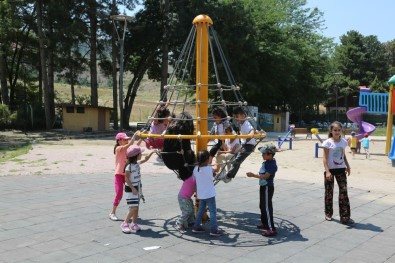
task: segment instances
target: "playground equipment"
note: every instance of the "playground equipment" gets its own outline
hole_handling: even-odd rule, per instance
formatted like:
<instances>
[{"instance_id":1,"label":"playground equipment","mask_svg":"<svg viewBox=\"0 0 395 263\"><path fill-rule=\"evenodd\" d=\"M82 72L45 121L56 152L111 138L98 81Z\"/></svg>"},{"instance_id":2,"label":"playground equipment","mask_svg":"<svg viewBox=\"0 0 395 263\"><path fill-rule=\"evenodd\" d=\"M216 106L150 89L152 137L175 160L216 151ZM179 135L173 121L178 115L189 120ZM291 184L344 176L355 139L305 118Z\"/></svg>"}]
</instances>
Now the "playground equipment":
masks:
<instances>
[{"instance_id":1,"label":"playground equipment","mask_svg":"<svg viewBox=\"0 0 395 263\"><path fill-rule=\"evenodd\" d=\"M395 148L394 144L395 138L392 138L393 130L393 116L395 112L395 92L394 88L395 80L395 75L388 81L389 87L389 93L370 93L370 91L365 89L360 90L359 107L352 109L347 112L347 117L352 121L358 124L360 128L360 132L357 136L358 139L362 138L364 133L371 134L375 130L375 126L366 122L362 121L362 116L364 113L381 114L387 114L387 123L386 144L385 153L392 161L392 166L395 167ZM392 139L392 146L391 143L391 137Z\"/></svg>"},{"instance_id":2,"label":"playground equipment","mask_svg":"<svg viewBox=\"0 0 395 263\"><path fill-rule=\"evenodd\" d=\"M321 143L324 141L320 138L319 133L319 132L318 128L312 128L311 131L311 133L315 135L316 137L320 142Z\"/></svg>"},{"instance_id":3,"label":"playground equipment","mask_svg":"<svg viewBox=\"0 0 395 263\"><path fill-rule=\"evenodd\" d=\"M364 113L381 114L386 114L387 101L386 100L388 96L387 94L375 93L370 93L370 89L360 89L359 104L360 107L353 108L348 111L347 114L348 119L359 126L359 134L356 135L357 139L362 139L365 133L370 134L374 132L376 128L375 126L362 120L363 115Z\"/></svg>"},{"instance_id":4,"label":"playground equipment","mask_svg":"<svg viewBox=\"0 0 395 263\"><path fill-rule=\"evenodd\" d=\"M225 108L229 106L238 106L243 107L246 113L250 116L250 112L247 106L249 104L243 98L231 72L218 39L217 35L212 26L213 23L210 17L206 15L199 15L193 19L193 25L187 40L175 65L173 73L170 77L168 83L165 87L163 98L168 98L169 104L174 106L170 113L175 113L177 106L179 111L185 111L188 106L195 106L195 116L193 119L195 123L195 131L193 135L172 135L166 134L166 131L161 134L148 134L146 128L141 131L140 137L145 138L149 137L153 138L176 139L180 140L185 139L191 139L196 141L196 145L195 152L207 149L207 142L212 139L241 138L249 138L249 135L208 135L208 121L214 121L214 119L208 117L208 110L209 106L221 106ZM208 75L209 69L209 50L210 53L217 83L210 84ZM227 82L221 82L217 65L216 59L218 58L224 67L227 78ZM226 101L223 93L228 91L234 94L236 101ZM266 137L265 131L258 131L253 138L262 139ZM146 127L149 127L154 120L162 120L166 118L156 118L152 115L148 120ZM209 100L209 91L222 99L219 101ZM188 101L188 92L195 91L195 101ZM195 62L195 74L190 72L193 67L193 62ZM192 85L192 78L196 73L195 85ZM169 121L174 121L178 119L169 116ZM247 119L256 123L254 118L248 117ZM213 54L216 49L219 54ZM229 115L226 119L230 120L232 119ZM164 102L159 100L158 105Z\"/></svg>"},{"instance_id":5,"label":"playground equipment","mask_svg":"<svg viewBox=\"0 0 395 263\"><path fill-rule=\"evenodd\" d=\"M237 84L232 74L216 33L212 27L213 23L210 17L206 15L199 15L193 19L193 25L178 59L175 64L173 72L169 79L168 83L164 88L164 93L156 106L166 104L174 108L170 111L172 116L165 118L159 118L154 116L154 110L140 134L141 139L147 137L179 140L180 144L183 139L195 140L195 153L201 150L206 150L208 141L214 139L239 138L250 138L250 135L209 135L208 122L215 120L207 115L209 107L216 107L221 106L227 111L227 107L232 106L236 106L243 107L244 111L248 114L247 120L254 122L259 126L249 110L247 101L244 100L240 92L240 88ZM166 134L167 130L160 134L151 134L147 133L148 128L154 120L161 120L178 121L178 119L173 117L177 110L180 112L186 112L192 105L195 109L195 115L193 118L195 129L194 134L190 135L176 134ZM209 54L211 57L216 83L209 83ZM266 133L262 130L257 132L253 137L259 141L266 137ZM184 166L189 167L184 155L183 150L179 152L173 152L173 154L180 154L184 160ZM232 93L236 101L226 101L231 96L224 96L225 92ZM227 80L222 80L219 74L221 69L227 78ZM187 99L193 91L195 94L195 100ZM195 210L199 205L198 199L195 198ZM219 61L223 68L217 68L217 61ZM193 62L195 62L195 73L193 72ZM209 100L209 93L215 96ZM225 118L229 121L232 119L229 115ZM203 220L208 219L205 213ZM194 82L192 77L196 77ZM163 102L167 100L167 104Z\"/></svg>"},{"instance_id":6,"label":"playground equipment","mask_svg":"<svg viewBox=\"0 0 395 263\"><path fill-rule=\"evenodd\" d=\"M315 158L318 158L318 153L320 148L324 148L319 144L322 144L323 142L322 138L319 135L319 130L316 128L312 128L311 131L312 135L313 133L319 141L321 143L315 143Z\"/></svg>"},{"instance_id":7,"label":"playground equipment","mask_svg":"<svg viewBox=\"0 0 395 263\"><path fill-rule=\"evenodd\" d=\"M395 81L395 75L391 77L391 78L388 82L389 86L388 103L387 127L386 148L386 152L385 152L391 160L392 162L392 166L395 167L395 132L392 141L392 146L391 143L391 136L393 132L393 116L395 113L395 91L394 87Z\"/></svg>"},{"instance_id":8,"label":"playground equipment","mask_svg":"<svg viewBox=\"0 0 395 263\"><path fill-rule=\"evenodd\" d=\"M290 136L292 132L295 127L295 125L290 125L289 127L289 131L286 133L284 137L279 136L278 139L278 146L280 150L282 145L285 141L289 141L289 150L292 150L292 138Z\"/></svg>"}]
</instances>

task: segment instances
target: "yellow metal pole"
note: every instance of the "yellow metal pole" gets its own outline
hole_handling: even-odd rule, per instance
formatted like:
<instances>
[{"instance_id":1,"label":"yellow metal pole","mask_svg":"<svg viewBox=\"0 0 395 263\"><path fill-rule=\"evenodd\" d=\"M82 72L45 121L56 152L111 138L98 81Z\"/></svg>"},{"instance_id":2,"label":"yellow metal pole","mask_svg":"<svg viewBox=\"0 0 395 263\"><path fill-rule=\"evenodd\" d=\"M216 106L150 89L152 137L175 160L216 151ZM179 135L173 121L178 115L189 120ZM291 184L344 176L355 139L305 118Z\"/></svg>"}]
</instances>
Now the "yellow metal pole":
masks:
<instances>
[{"instance_id":1,"label":"yellow metal pole","mask_svg":"<svg viewBox=\"0 0 395 263\"><path fill-rule=\"evenodd\" d=\"M208 39L208 29L213 23L210 17L206 15L199 15L193 19L193 24L197 27L196 46L196 119L197 117L196 126L196 133L200 132L201 135L207 135L208 133L208 87L208 56L209 52ZM201 137L196 139L196 153L201 150L207 150L207 139Z\"/></svg>"},{"instance_id":2,"label":"yellow metal pole","mask_svg":"<svg viewBox=\"0 0 395 263\"><path fill-rule=\"evenodd\" d=\"M387 129L386 142L385 154L388 155L390 150L391 144L392 133L393 121L393 116L394 112L392 112L392 108L393 106L392 104L393 100L393 96L394 84L390 84L389 90L388 105L387 125Z\"/></svg>"}]
</instances>

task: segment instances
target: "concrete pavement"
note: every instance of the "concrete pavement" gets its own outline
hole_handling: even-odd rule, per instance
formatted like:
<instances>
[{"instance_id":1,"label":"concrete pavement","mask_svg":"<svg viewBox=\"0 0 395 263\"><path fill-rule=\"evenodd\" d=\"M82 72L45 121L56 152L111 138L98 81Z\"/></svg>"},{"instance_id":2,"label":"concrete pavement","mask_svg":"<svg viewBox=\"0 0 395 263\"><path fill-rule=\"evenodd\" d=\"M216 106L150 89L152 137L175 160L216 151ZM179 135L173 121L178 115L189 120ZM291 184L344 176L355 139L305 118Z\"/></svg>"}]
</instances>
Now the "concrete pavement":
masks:
<instances>
[{"instance_id":1,"label":"concrete pavement","mask_svg":"<svg viewBox=\"0 0 395 263\"><path fill-rule=\"evenodd\" d=\"M265 238L255 226L259 223L258 188L257 182L239 175L230 184L218 183L217 188L217 205L220 218L218 224L226 233L220 237L210 237L208 233L194 234L189 230L185 233L180 233L174 229L173 225L180 212L177 201L177 194L181 183L174 174L162 165L156 162L142 166L143 186L146 203L141 204L139 215L143 231L128 235L121 233L120 222L109 221L108 215L113 199L113 174L40 176L14 176L0 177L0 262L220 262L395 262L395 194L386 190L370 192L365 189L350 187L349 192L352 210L352 218L357 222L352 228L338 223L338 210L336 200L334 206L334 221L330 222L324 220L323 205L323 185L319 183L279 179L275 179L274 210L275 222L279 232L277 237ZM118 216L123 217L127 210L124 200L118 210ZM372 185L376 181L372 177ZM243 164L245 169L249 164Z\"/></svg>"}]
</instances>

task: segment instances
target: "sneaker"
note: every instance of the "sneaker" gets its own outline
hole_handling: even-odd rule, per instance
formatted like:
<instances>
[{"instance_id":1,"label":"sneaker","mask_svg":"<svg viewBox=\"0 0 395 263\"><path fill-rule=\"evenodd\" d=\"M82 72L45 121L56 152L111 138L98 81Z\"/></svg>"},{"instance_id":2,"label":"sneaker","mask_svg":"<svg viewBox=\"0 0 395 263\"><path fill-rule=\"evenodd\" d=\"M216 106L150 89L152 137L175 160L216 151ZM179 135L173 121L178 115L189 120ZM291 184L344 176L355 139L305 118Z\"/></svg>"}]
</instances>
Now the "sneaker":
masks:
<instances>
[{"instance_id":1,"label":"sneaker","mask_svg":"<svg viewBox=\"0 0 395 263\"><path fill-rule=\"evenodd\" d=\"M340 222L343 224L346 225L353 225L355 223L353 219L349 218L348 220Z\"/></svg>"},{"instance_id":2,"label":"sneaker","mask_svg":"<svg viewBox=\"0 0 395 263\"><path fill-rule=\"evenodd\" d=\"M141 228L138 224L132 223L131 229L135 231L136 231L136 232L141 230Z\"/></svg>"},{"instance_id":3,"label":"sneaker","mask_svg":"<svg viewBox=\"0 0 395 263\"><path fill-rule=\"evenodd\" d=\"M223 180L226 176L226 171L224 168L216 177L217 180Z\"/></svg>"},{"instance_id":4,"label":"sneaker","mask_svg":"<svg viewBox=\"0 0 395 263\"><path fill-rule=\"evenodd\" d=\"M109 219L113 221L118 221L119 220L115 214L111 213L109 215Z\"/></svg>"},{"instance_id":5,"label":"sneaker","mask_svg":"<svg viewBox=\"0 0 395 263\"><path fill-rule=\"evenodd\" d=\"M263 229L266 230L269 228L264 224L261 224L257 225L258 230L259 229Z\"/></svg>"},{"instance_id":6,"label":"sneaker","mask_svg":"<svg viewBox=\"0 0 395 263\"><path fill-rule=\"evenodd\" d=\"M277 230L265 230L263 233L264 236L268 237L272 236L276 236L277 234Z\"/></svg>"},{"instance_id":7,"label":"sneaker","mask_svg":"<svg viewBox=\"0 0 395 263\"><path fill-rule=\"evenodd\" d=\"M205 232L205 229L203 227L199 226L197 227L193 227L192 230L193 233L200 233Z\"/></svg>"},{"instance_id":8,"label":"sneaker","mask_svg":"<svg viewBox=\"0 0 395 263\"><path fill-rule=\"evenodd\" d=\"M325 217L326 222L327 221L332 221L332 217L327 215Z\"/></svg>"},{"instance_id":9,"label":"sneaker","mask_svg":"<svg viewBox=\"0 0 395 263\"><path fill-rule=\"evenodd\" d=\"M222 231L220 229L216 229L216 230L210 232L210 236L221 236L222 235Z\"/></svg>"},{"instance_id":10,"label":"sneaker","mask_svg":"<svg viewBox=\"0 0 395 263\"><path fill-rule=\"evenodd\" d=\"M229 183L232 179L233 178L229 178L226 176L221 180L225 183Z\"/></svg>"},{"instance_id":11,"label":"sneaker","mask_svg":"<svg viewBox=\"0 0 395 263\"><path fill-rule=\"evenodd\" d=\"M174 226L175 228L176 229L181 232L185 231L185 229L183 225L177 222L176 222Z\"/></svg>"},{"instance_id":12,"label":"sneaker","mask_svg":"<svg viewBox=\"0 0 395 263\"><path fill-rule=\"evenodd\" d=\"M124 222L123 222L120 227L121 227L123 233L128 234L132 233L131 232L131 230L128 223Z\"/></svg>"}]
</instances>

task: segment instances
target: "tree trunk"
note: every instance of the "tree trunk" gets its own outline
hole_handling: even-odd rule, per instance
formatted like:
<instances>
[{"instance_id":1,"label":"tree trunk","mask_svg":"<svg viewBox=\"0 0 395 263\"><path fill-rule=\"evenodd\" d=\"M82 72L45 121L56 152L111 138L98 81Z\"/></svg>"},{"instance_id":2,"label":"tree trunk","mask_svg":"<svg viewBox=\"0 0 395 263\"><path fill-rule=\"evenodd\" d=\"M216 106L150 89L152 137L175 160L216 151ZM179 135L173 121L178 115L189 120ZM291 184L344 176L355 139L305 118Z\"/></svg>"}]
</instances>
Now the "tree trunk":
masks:
<instances>
[{"instance_id":1,"label":"tree trunk","mask_svg":"<svg viewBox=\"0 0 395 263\"><path fill-rule=\"evenodd\" d=\"M36 66L38 73L38 93L39 105L43 105L43 99L42 101L43 95L43 88L42 73L42 69L41 64L40 57L36 60L38 61Z\"/></svg>"},{"instance_id":2,"label":"tree trunk","mask_svg":"<svg viewBox=\"0 0 395 263\"><path fill-rule=\"evenodd\" d=\"M149 66L152 62L154 58L154 52L151 52L145 59L143 58L141 59L140 64L137 71L135 73L134 71L134 76L132 82L128 85L128 90L125 97L125 105L123 117L124 117L124 123L126 123L128 127L126 128L129 128L129 122L132 109L135 98L137 94L137 91L141 81L143 78Z\"/></svg>"},{"instance_id":3,"label":"tree trunk","mask_svg":"<svg viewBox=\"0 0 395 263\"><path fill-rule=\"evenodd\" d=\"M112 46L112 76L113 96L113 123L114 121L113 128L118 131L118 104L117 87L118 89L117 82L117 56L118 52L117 47L117 35L115 27L113 27L112 32L112 42L111 40ZM112 9L111 13L112 15L116 15L116 0L112 0Z\"/></svg>"},{"instance_id":4,"label":"tree trunk","mask_svg":"<svg viewBox=\"0 0 395 263\"><path fill-rule=\"evenodd\" d=\"M1 47L0 60L0 78L1 98L1 103L6 104L4 105L9 105L10 102L8 93L7 78L6 57L5 52L3 47Z\"/></svg>"},{"instance_id":5,"label":"tree trunk","mask_svg":"<svg viewBox=\"0 0 395 263\"><path fill-rule=\"evenodd\" d=\"M42 28L42 13L43 1L41 0L36 0L37 10L37 26L38 36L40 55L41 67L42 75L42 79L44 91L44 104L46 123L46 128L47 130L51 129L52 125L53 122L51 118L50 105L50 99L48 81L47 71L46 64L47 64L45 51L44 40L45 40Z\"/></svg>"},{"instance_id":6,"label":"tree trunk","mask_svg":"<svg viewBox=\"0 0 395 263\"><path fill-rule=\"evenodd\" d=\"M96 1L89 1L89 8L88 13L91 27L90 28L90 64L91 86L91 105L94 106L98 106L98 93L97 72L97 45L96 41L97 35L96 30L97 32L97 22L96 15L97 17L96 5Z\"/></svg>"},{"instance_id":7,"label":"tree trunk","mask_svg":"<svg viewBox=\"0 0 395 263\"><path fill-rule=\"evenodd\" d=\"M55 121L55 101L54 82L54 61L53 48L49 49L47 53L48 55L48 87L49 105L51 117L51 120ZM54 123L52 123L51 126L52 129Z\"/></svg>"},{"instance_id":8,"label":"tree trunk","mask_svg":"<svg viewBox=\"0 0 395 263\"><path fill-rule=\"evenodd\" d=\"M126 127L123 128L130 128L129 126L129 122L133 105L137 94L138 88L144 76L144 72L143 74L138 74L134 77L132 81L129 85L130 95L125 98L126 103L125 104L124 115L123 113L124 120L124 124L126 124Z\"/></svg>"}]
</instances>

